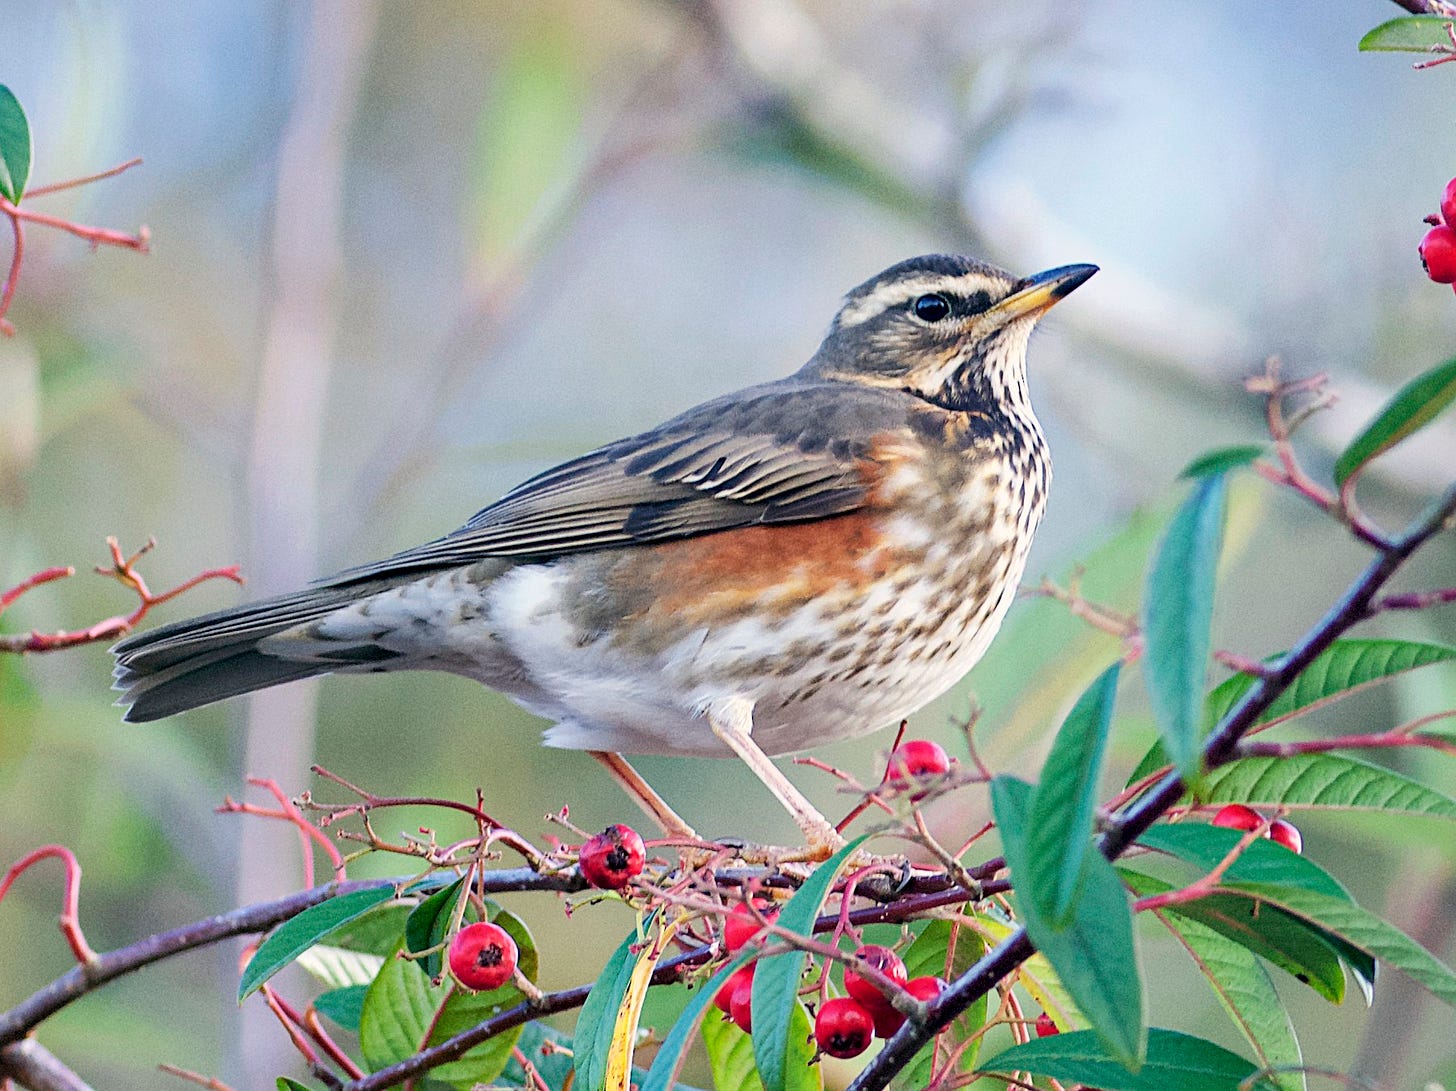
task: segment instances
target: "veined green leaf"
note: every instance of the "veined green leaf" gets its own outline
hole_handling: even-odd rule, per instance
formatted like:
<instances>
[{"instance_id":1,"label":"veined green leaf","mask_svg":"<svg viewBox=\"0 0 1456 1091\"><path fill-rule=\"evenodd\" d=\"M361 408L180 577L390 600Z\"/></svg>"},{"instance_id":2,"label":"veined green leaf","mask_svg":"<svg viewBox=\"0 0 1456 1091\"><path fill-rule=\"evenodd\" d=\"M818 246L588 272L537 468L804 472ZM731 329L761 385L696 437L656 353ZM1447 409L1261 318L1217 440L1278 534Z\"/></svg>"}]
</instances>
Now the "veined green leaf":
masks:
<instances>
[{"instance_id":1,"label":"veined green leaf","mask_svg":"<svg viewBox=\"0 0 1456 1091\"><path fill-rule=\"evenodd\" d=\"M1145 640L1144 677L1163 745L1187 784L1196 783L1200 770L1199 747L1218 562L1222 547L1228 485L1223 473L1198 478L1189 496L1176 513L1156 552L1148 577L1143 610Z\"/></svg>"},{"instance_id":2,"label":"veined green leaf","mask_svg":"<svg viewBox=\"0 0 1456 1091\"><path fill-rule=\"evenodd\" d=\"M12 203L19 203L27 187L33 159L32 137L27 116L17 97L7 86L0 84L0 194Z\"/></svg>"},{"instance_id":3,"label":"veined green leaf","mask_svg":"<svg viewBox=\"0 0 1456 1091\"><path fill-rule=\"evenodd\" d=\"M1031 940L1051 964L1072 999L1110 1054L1132 1070L1141 1064L1147 1043L1141 976L1133 934L1132 913L1127 893L1112 866L1096 851L1085 856L1075 914L1063 928L1051 924L1042 915L1034 899L1017 896L1021 920ZM991 799L1013 884L1030 871L1026 824L1032 788L1024 782L1008 776L998 776L991 783Z\"/></svg>"},{"instance_id":4,"label":"veined green leaf","mask_svg":"<svg viewBox=\"0 0 1456 1091\"><path fill-rule=\"evenodd\" d=\"M1431 52L1433 46L1450 45L1447 29L1452 24L1452 19L1435 15L1411 15L1390 20L1369 31L1360 41L1358 47L1360 51L1398 51Z\"/></svg>"},{"instance_id":5,"label":"veined green leaf","mask_svg":"<svg viewBox=\"0 0 1456 1091\"><path fill-rule=\"evenodd\" d=\"M1456 800L1391 770L1355 758L1331 753L1312 753L1273 757L1248 757L1231 762L1207 774L1201 788L1201 797L1208 803L1238 802L1260 805L1373 811L1452 819L1456 819Z\"/></svg>"},{"instance_id":6,"label":"veined green leaf","mask_svg":"<svg viewBox=\"0 0 1456 1091\"><path fill-rule=\"evenodd\" d=\"M1263 1068L1283 1070L1273 1075L1273 1083L1283 1091L1304 1091L1308 1083L1300 1071L1302 1056L1288 1013L1267 972L1254 953L1243 944L1190 917L1178 915L1169 908L1160 912L1158 917L1190 955L1230 1017L1253 1049ZM1131 881L1139 897L1173 890L1172 885L1141 874L1120 870L1125 880ZM1335 973L1342 973L1336 961Z\"/></svg>"},{"instance_id":7,"label":"veined green leaf","mask_svg":"<svg viewBox=\"0 0 1456 1091\"><path fill-rule=\"evenodd\" d=\"M362 916L378 905L395 898L395 888L386 885L357 891L331 898L308 908L278 927L259 947L245 968L240 981L238 998L240 1002L303 952L334 930Z\"/></svg>"},{"instance_id":8,"label":"veined green leaf","mask_svg":"<svg viewBox=\"0 0 1456 1091\"><path fill-rule=\"evenodd\" d=\"M709 1017L703 1021L701 1031L709 1061L716 1091L762 1091L763 1086L756 1069L752 1038L730 1020ZM785 1091L819 1091L823 1087L821 1066L811 1063L815 1054L811 1021L802 1003L796 1003L790 1021L787 1045L790 1061L786 1068L787 1082Z\"/></svg>"},{"instance_id":9,"label":"veined green leaf","mask_svg":"<svg viewBox=\"0 0 1456 1091\"><path fill-rule=\"evenodd\" d=\"M524 997L512 984L487 992L472 993L447 982L435 987L415 962L390 957L366 994L359 1025L360 1048L372 1072L413 1055L423 1046L434 1046L521 1003ZM465 1091L481 1083L491 1083L503 1071L522 1029L516 1026L474 1047L460 1057L431 1071L432 1079ZM512 936L520 950L519 968L528 979L534 979L538 958L535 945L523 922L508 912L500 911L492 919Z\"/></svg>"},{"instance_id":10,"label":"veined green leaf","mask_svg":"<svg viewBox=\"0 0 1456 1091\"><path fill-rule=\"evenodd\" d=\"M1078 1082L1107 1091L1261 1091L1271 1086L1265 1079L1246 1086L1242 1084L1259 1070L1249 1061L1210 1042L1174 1031L1155 1028L1149 1031L1147 1059L1135 1074L1124 1068L1091 1031L1072 1032L1036 1039L1007 1049L981 1066L981 1072L1006 1074L1023 1071L1067 1082Z\"/></svg>"},{"instance_id":11,"label":"veined green leaf","mask_svg":"<svg viewBox=\"0 0 1456 1091\"><path fill-rule=\"evenodd\" d=\"M1034 791L1027 820L1028 870L1017 878L1019 897L1036 899L1039 913L1056 928L1065 925L1073 916L1085 859L1096 850L1090 841L1097 802L1097 787L1111 723L1120 665L1114 664L1089 686L1076 703L1059 730Z\"/></svg>"},{"instance_id":12,"label":"veined green leaf","mask_svg":"<svg viewBox=\"0 0 1456 1091\"><path fill-rule=\"evenodd\" d=\"M1296 886L1273 883L1226 882L1221 889L1266 901L1342 939L1351 945L1399 969L1425 987L1436 997L1456 1008L1456 972L1388 922L1350 901Z\"/></svg>"},{"instance_id":13,"label":"veined green leaf","mask_svg":"<svg viewBox=\"0 0 1456 1091\"><path fill-rule=\"evenodd\" d=\"M798 988L806 957L805 953L795 950L762 958L755 971L752 990L753 1032L752 1039L757 1066L766 1091L786 1091L795 1075L788 1070L793 1062L789 1042ZM867 837L863 835L852 841L828 860L819 865L782 909L776 920L777 926L802 936L812 936L813 925L839 871Z\"/></svg>"},{"instance_id":14,"label":"veined green leaf","mask_svg":"<svg viewBox=\"0 0 1456 1091\"><path fill-rule=\"evenodd\" d=\"M1352 639L1336 641L1310 664L1255 722L1262 723L1287 719L1325 705L1404 672L1435 663L1456 659L1456 647L1400 640ZM1227 715L1255 682L1249 674L1236 674L1215 687L1205 702L1203 729L1204 736ZM1161 743L1157 743L1142 759L1127 783L1134 783L1169 763Z\"/></svg>"},{"instance_id":15,"label":"veined green leaf","mask_svg":"<svg viewBox=\"0 0 1456 1091\"><path fill-rule=\"evenodd\" d=\"M1264 883L1295 887L1354 904L1345 887L1306 857L1295 854L1267 840L1255 840L1224 872L1225 883ZM1176 824L1160 823L1147 830L1139 839L1140 844L1168 853L1186 861L1206 873L1221 863L1242 838L1241 832L1204 823L1185 822ZM1368 1003L1376 972L1374 962L1367 952L1332 932L1322 932L1321 937L1334 948L1359 981Z\"/></svg>"},{"instance_id":16,"label":"veined green leaf","mask_svg":"<svg viewBox=\"0 0 1456 1091\"><path fill-rule=\"evenodd\" d=\"M340 988L353 985L367 985L374 979L383 963L383 956L320 943L311 947L298 956L296 963L323 985L332 988Z\"/></svg>"},{"instance_id":17,"label":"veined green leaf","mask_svg":"<svg viewBox=\"0 0 1456 1091\"><path fill-rule=\"evenodd\" d=\"M902 956L909 980L924 976L937 976L949 981L966 972L985 953L986 943L976 931L957 922L932 919ZM953 1050L973 1037L985 1024L988 996L982 995L892 1078L890 1091L919 1091L928 1086L939 1052L943 1063ZM964 1071L973 1071L981 1042L978 1038L961 1054L960 1065Z\"/></svg>"},{"instance_id":18,"label":"veined green leaf","mask_svg":"<svg viewBox=\"0 0 1456 1091\"><path fill-rule=\"evenodd\" d=\"M1185 479L1198 478L1218 474L1247 465L1266 453L1268 445L1255 444L1222 447L1205 453L1192 460L1178 476Z\"/></svg>"},{"instance_id":19,"label":"veined green leaf","mask_svg":"<svg viewBox=\"0 0 1456 1091\"><path fill-rule=\"evenodd\" d=\"M1078 1010L1056 972L1043 954L1038 951L1021 966L1020 983L1032 997L1052 1018L1060 1031L1086 1029L1087 1021ZM1003 943L1016 929L1013 921L1002 915L998 908L990 905L975 916L976 926L982 936L992 945Z\"/></svg>"},{"instance_id":20,"label":"veined green leaf","mask_svg":"<svg viewBox=\"0 0 1456 1091\"><path fill-rule=\"evenodd\" d=\"M1456 398L1456 358L1413 378L1399 390L1337 459L1334 471L1336 483L1342 487L1368 463L1432 421Z\"/></svg>"}]
</instances>

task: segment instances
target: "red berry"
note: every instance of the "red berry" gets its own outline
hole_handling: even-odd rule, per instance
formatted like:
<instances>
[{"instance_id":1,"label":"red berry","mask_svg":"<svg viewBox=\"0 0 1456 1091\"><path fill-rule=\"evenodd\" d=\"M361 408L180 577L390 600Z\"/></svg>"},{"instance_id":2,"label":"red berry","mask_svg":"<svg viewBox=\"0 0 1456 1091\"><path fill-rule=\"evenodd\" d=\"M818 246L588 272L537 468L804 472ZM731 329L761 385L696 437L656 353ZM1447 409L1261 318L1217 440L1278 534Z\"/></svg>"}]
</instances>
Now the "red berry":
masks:
<instances>
[{"instance_id":1,"label":"red berry","mask_svg":"<svg viewBox=\"0 0 1456 1091\"><path fill-rule=\"evenodd\" d=\"M1269 827L1268 835L1271 840L1287 848L1297 854L1302 853L1302 836L1298 828L1288 821L1281 819L1276 819Z\"/></svg>"},{"instance_id":2,"label":"red berry","mask_svg":"<svg viewBox=\"0 0 1456 1091\"><path fill-rule=\"evenodd\" d=\"M899 1030L906 1021L906 1016L895 1009L882 997L875 1002L861 1004L870 1013L873 1023L875 1036L882 1038L889 1038Z\"/></svg>"},{"instance_id":3,"label":"red berry","mask_svg":"<svg viewBox=\"0 0 1456 1091\"><path fill-rule=\"evenodd\" d=\"M950 760L945 750L932 740L917 740L904 741L891 755L886 780L891 783L904 783L909 779L941 775L949 770Z\"/></svg>"},{"instance_id":4,"label":"red berry","mask_svg":"<svg viewBox=\"0 0 1456 1091\"><path fill-rule=\"evenodd\" d=\"M1242 804L1229 804L1220 809L1212 820L1212 825L1244 831L1249 831L1257 828L1263 821L1258 812Z\"/></svg>"},{"instance_id":5,"label":"red berry","mask_svg":"<svg viewBox=\"0 0 1456 1091\"><path fill-rule=\"evenodd\" d=\"M1453 178L1446 186L1440 206L1441 216L1447 226L1456 231L1456 178Z\"/></svg>"},{"instance_id":6,"label":"red berry","mask_svg":"<svg viewBox=\"0 0 1456 1091\"><path fill-rule=\"evenodd\" d=\"M943 979L933 976L923 976L908 981L905 987L907 992L918 1001L929 1002L937 998L948 986Z\"/></svg>"},{"instance_id":7,"label":"red berry","mask_svg":"<svg viewBox=\"0 0 1456 1091\"><path fill-rule=\"evenodd\" d=\"M750 979L737 985L731 997L730 1010L730 1016L733 1022L745 1033L752 1033L752 1014L751 1009L752 981Z\"/></svg>"},{"instance_id":8,"label":"red berry","mask_svg":"<svg viewBox=\"0 0 1456 1091\"><path fill-rule=\"evenodd\" d=\"M732 1015L732 1001L735 994L740 985L747 985L751 987L756 963L751 963L736 971L720 986L714 997L714 1004L726 1015Z\"/></svg>"},{"instance_id":9,"label":"red berry","mask_svg":"<svg viewBox=\"0 0 1456 1091\"><path fill-rule=\"evenodd\" d=\"M1055 1035L1061 1032L1049 1014L1044 1011L1037 1018L1035 1022L1035 1031L1038 1037L1045 1037Z\"/></svg>"},{"instance_id":10,"label":"red berry","mask_svg":"<svg viewBox=\"0 0 1456 1091\"><path fill-rule=\"evenodd\" d=\"M579 866L582 876L593 887L618 890L623 888L644 869L645 857L645 845L640 835L629 826L617 824L590 838L582 847L579 854Z\"/></svg>"},{"instance_id":11,"label":"red berry","mask_svg":"<svg viewBox=\"0 0 1456 1091\"><path fill-rule=\"evenodd\" d=\"M725 950L729 953L735 953L764 930L747 904L739 903L728 915L723 924L723 941ZM773 920L777 911L767 911L768 902L757 898L753 904L766 919Z\"/></svg>"},{"instance_id":12,"label":"red berry","mask_svg":"<svg viewBox=\"0 0 1456 1091\"><path fill-rule=\"evenodd\" d=\"M453 938L449 948L448 959L450 970L460 984L473 991L487 991L499 988L512 978L518 961L518 946L505 930L493 923L477 922L462 928Z\"/></svg>"},{"instance_id":13,"label":"red berry","mask_svg":"<svg viewBox=\"0 0 1456 1091\"><path fill-rule=\"evenodd\" d=\"M1428 276L1434 282L1445 284L1456 284L1456 231L1449 226L1443 225L1429 229L1419 246L1419 254Z\"/></svg>"},{"instance_id":14,"label":"red berry","mask_svg":"<svg viewBox=\"0 0 1456 1091\"><path fill-rule=\"evenodd\" d=\"M814 1031L815 1038L822 1052L837 1058L851 1058L863 1053L871 1044L874 1028L872 1017L863 1005L851 998L840 997L826 1001L816 1015Z\"/></svg>"},{"instance_id":15,"label":"red berry","mask_svg":"<svg viewBox=\"0 0 1456 1091\"><path fill-rule=\"evenodd\" d=\"M855 955L897 984L904 986L907 981L907 972L904 964L898 956L888 948L876 945L864 945L855 950ZM885 998L875 985L863 979L851 969L846 968L844 975L844 985L847 993L863 1005L886 1004Z\"/></svg>"}]
</instances>

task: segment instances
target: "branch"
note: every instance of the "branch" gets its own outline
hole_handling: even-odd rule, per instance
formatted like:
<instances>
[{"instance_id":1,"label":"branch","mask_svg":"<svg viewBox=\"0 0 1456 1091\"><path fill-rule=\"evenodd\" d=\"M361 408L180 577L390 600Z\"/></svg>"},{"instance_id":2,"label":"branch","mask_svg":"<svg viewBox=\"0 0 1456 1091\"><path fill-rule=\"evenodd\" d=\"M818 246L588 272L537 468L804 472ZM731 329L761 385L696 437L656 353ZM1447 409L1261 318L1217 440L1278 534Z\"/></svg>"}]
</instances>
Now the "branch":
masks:
<instances>
[{"instance_id":1,"label":"branch","mask_svg":"<svg viewBox=\"0 0 1456 1091\"><path fill-rule=\"evenodd\" d=\"M31 1091L92 1091L92 1087L38 1042L29 1037L0 1047L0 1076L7 1076Z\"/></svg>"},{"instance_id":2,"label":"branch","mask_svg":"<svg viewBox=\"0 0 1456 1091\"><path fill-rule=\"evenodd\" d=\"M1271 666L1268 673L1256 678L1241 700L1225 715L1202 747L1205 767L1214 769L1237 756L1239 740L1312 661L1348 630L1366 617L1380 590L1413 553L1456 520L1456 485L1452 485L1413 525L1383 548L1334 606L1289 653ZM908 1022L885 1045L851 1085L851 1091L880 1091L929 1041L963 1011L1012 973L1035 951L1024 930L1020 928L929 1004L925 1023ZM1117 817L1098 845L1106 858L1115 859L1181 799L1185 788L1178 774L1170 773L1127 811Z\"/></svg>"}]
</instances>

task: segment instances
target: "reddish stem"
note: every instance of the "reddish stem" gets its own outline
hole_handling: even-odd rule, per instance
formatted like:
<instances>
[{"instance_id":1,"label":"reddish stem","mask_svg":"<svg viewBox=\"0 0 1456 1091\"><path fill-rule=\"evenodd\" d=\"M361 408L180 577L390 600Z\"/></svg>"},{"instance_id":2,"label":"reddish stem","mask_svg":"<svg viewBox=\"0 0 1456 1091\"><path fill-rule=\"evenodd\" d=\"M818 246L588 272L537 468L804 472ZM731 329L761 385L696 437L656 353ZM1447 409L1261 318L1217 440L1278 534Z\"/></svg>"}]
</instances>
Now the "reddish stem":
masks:
<instances>
[{"instance_id":1,"label":"reddish stem","mask_svg":"<svg viewBox=\"0 0 1456 1091\"><path fill-rule=\"evenodd\" d=\"M48 184L44 186L30 188L25 191L24 198L31 199L78 187L116 176L142 163L142 157L136 157L111 168L94 174Z\"/></svg>"},{"instance_id":2,"label":"reddish stem","mask_svg":"<svg viewBox=\"0 0 1456 1091\"><path fill-rule=\"evenodd\" d=\"M58 919L59 927L78 963L84 966L92 964L98 957L86 940L80 926L78 909L81 868L73 852L63 845L53 844L33 850L11 866L0 880L0 901L2 901L13 883L23 872L38 861L49 857L59 859L65 868L65 880L62 911Z\"/></svg>"},{"instance_id":3,"label":"reddish stem","mask_svg":"<svg viewBox=\"0 0 1456 1091\"><path fill-rule=\"evenodd\" d=\"M22 596L39 585L69 577L74 574L74 567L52 567L40 571L22 581L0 595L0 614Z\"/></svg>"},{"instance_id":4,"label":"reddish stem","mask_svg":"<svg viewBox=\"0 0 1456 1091\"><path fill-rule=\"evenodd\" d=\"M3 288L0 292L0 332L7 336L13 336L16 328L4 317L10 307L18 282L24 251L24 234L21 222L17 217L11 217L13 237L13 250L11 262Z\"/></svg>"},{"instance_id":5,"label":"reddish stem","mask_svg":"<svg viewBox=\"0 0 1456 1091\"><path fill-rule=\"evenodd\" d=\"M149 252L150 231L144 224L134 236L113 230L80 224L58 217L14 205L4 197L0 197L0 213L10 217L14 221L23 220L65 231L90 242L93 248L108 245L135 250L141 253Z\"/></svg>"}]
</instances>

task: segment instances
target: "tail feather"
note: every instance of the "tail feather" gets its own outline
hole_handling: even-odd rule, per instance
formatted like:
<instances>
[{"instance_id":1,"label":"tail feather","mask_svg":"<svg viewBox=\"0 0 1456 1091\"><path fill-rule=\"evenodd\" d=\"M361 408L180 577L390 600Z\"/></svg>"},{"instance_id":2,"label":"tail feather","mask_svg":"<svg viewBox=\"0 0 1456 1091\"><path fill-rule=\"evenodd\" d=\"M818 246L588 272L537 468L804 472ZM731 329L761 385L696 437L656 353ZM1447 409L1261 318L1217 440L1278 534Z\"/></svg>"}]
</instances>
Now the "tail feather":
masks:
<instances>
[{"instance_id":1,"label":"tail feather","mask_svg":"<svg viewBox=\"0 0 1456 1091\"><path fill-rule=\"evenodd\" d=\"M315 588L178 622L126 638L111 649L117 658L113 687L123 692L117 703L128 707L124 719L131 722L150 721L227 698L286 682L327 673L349 664L315 659L288 659L259 650L259 643L271 636L308 623L396 581L383 581L363 585Z\"/></svg>"}]
</instances>

